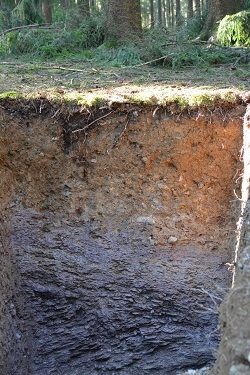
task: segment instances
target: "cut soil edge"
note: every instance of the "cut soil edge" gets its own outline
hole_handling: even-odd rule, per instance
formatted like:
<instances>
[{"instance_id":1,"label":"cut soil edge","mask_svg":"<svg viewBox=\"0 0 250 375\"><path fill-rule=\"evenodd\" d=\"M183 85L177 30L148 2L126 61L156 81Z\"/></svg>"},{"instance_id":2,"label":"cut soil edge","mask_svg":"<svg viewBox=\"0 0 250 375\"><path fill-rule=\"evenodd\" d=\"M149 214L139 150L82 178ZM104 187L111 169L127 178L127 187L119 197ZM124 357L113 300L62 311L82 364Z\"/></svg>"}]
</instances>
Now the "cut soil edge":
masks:
<instances>
[{"instance_id":1,"label":"cut soil edge","mask_svg":"<svg viewBox=\"0 0 250 375\"><path fill-rule=\"evenodd\" d=\"M250 106L248 105L244 118L243 158L244 168L242 183L241 214L238 223L238 231L236 248L234 261L232 265L233 269L233 286L224 300L220 307L220 325L222 334L220 345L214 370L214 374L246 375L250 373L250 334L248 320L250 312L249 281L250 267L249 268L250 251L249 222L250 208L249 194L250 188Z\"/></svg>"}]
</instances>

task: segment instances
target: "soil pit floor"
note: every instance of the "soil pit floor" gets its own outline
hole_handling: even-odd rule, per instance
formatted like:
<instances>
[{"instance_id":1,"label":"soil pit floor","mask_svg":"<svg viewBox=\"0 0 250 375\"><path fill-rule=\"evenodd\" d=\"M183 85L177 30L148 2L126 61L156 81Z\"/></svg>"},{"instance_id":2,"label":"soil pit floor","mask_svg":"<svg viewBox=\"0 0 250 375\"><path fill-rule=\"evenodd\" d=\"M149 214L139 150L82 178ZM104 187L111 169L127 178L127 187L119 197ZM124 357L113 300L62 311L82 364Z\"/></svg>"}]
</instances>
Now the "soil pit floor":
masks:
<instances>
[{"instance_id":1,"label":"soil pit floor","mask_svg":"<svg viewBox=\"0 0 250 375\"><path fill-rule=\"evenodd\" d=\"M236 197L240 192L242 165L240 158L242 143L242 118L246 108L239 105L228 109L198 110L174 115L166 108L155 109L129 104L114 109L111 116L106 108L93 113L75 107L65 113L45 100L26 102L4 100L0 107L0 198L2 239L0 256L3 269L0 278L1 299L0 304L0 343L3 349L0 358L1 375L43 375L52 374L77 375L176 374L191 368L200 368L213 362L218 343L217 307L231 283L231 274L226 263L231 263L235 244L235 233L239 212L239 203Z\"/></svg>"}]
</instances>

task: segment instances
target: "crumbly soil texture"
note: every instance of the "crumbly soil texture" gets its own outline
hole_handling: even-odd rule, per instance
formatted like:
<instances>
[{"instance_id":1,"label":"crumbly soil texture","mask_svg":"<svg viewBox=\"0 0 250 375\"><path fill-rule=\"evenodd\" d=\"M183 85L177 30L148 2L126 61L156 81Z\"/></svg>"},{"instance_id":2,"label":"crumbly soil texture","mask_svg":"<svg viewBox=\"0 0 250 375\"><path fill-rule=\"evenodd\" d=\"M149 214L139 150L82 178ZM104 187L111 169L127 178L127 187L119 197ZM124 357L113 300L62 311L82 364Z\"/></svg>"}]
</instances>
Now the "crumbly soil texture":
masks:
<instances>
[{"instance_id":1,"label":"crumbly soil texture","mask_svg":"<svg viewBox=\"0 0 250 375\"><path fill-rule=\"evenodd\" d=\"M218 320L218 306L231 284L232 275L228 265L232 262L236 239L235 231L240 209L239 200L243 165L241 159L242 137L242 121L246 108L244 104L238 103L186 110L180 113L167 106L157 107L124 103L96 109L59 105L41 98L34 100L0 100L0 185L1 230L0 253L1 264L0 287L0 375L83 375L175 374L212 365L219 341Z\"/></svg>"}]
</instances>

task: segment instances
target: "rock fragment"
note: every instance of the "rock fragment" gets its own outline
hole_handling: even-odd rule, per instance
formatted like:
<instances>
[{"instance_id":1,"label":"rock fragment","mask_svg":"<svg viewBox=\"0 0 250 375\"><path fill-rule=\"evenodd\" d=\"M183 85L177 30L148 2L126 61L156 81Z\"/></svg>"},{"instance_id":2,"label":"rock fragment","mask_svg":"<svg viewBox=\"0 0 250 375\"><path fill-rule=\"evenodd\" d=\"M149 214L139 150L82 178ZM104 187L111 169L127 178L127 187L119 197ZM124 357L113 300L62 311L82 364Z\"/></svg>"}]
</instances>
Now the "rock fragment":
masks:
<instances>
[{"instance_id":1,"label":"rock fragment","mask_svg":"<svg viewBox=\"0 0 250 375\"><path fill-rule=\"evenodd\" d=\"M173 236L170 236L167 241L169 244L174 244L178 241L177 237Z\"/></svg>"}]
</instances>

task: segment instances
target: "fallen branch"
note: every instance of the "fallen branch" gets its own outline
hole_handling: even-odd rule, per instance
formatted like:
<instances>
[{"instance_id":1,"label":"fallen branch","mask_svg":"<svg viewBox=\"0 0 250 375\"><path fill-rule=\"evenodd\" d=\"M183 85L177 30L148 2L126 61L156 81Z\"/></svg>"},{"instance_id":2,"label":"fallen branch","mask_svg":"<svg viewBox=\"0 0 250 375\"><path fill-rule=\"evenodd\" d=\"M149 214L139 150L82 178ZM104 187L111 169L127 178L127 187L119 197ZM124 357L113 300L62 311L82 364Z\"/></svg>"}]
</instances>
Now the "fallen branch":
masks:
<instances>
[{"instance_id":1,"label":"fallen branch","mask_svg":"<svg viewBox=\"0 0 250 375\"><path fill-rule=\"evenodd\" d=\"M78 72L88 73L88 72L85 72L87 71L81 69L67 68L59 66L53 66L51 67L47 67L50 69L56 69L69 71ZM46 67L41 67L44 69L46 69ZM91 74L91 72L89 72L89 74ZM92 71L93 73L93 70Z\"/></svg>"},{"instance_id":2,"label":"fallen branch","mask_svg":"<svg viewBox=\"0 0 250 375\"><path fill-rule=\"evenodd\" d=\"M53 69L60 70L70 71L75 72L79 72L88 74L95 73L94 67L90 72L87 72L86 70L70 68L59 66L50 66L36 65L32 66L29 64L21 64L9 62L0 62L1 65L12 66L20 68L26 68L37 70L35 69L53 70Z\"/></svg>"},{"instance_id":3,"label":"fallen branch","mask_svg":"<svg viewBox=\"0 0 250 375\"><path fill-rule=\"evenodd\" d=\"M168 55L164 55L166 56L163 56L159 58L149 61L148 61L144 63L139 64L131 66L129 67L131 68L138 67L150 64L154 62L162 60L168 57ZM128 66L124 67L122 68L128 68Z\"/></svg>"},{"instance_id":4,"label":"fallen branch","mask_svg":"<svg viewBox=\"0 0 250 375\"><path fill-rule=\"evenodd\" d=\"M36 24L26 25L10 28L12 29L8 29L0 33L0 36L2 36L10 32L20 30L20 29L31 28L47 27L51 27L51 25L46 23L44 24Z\"/></svg>"}]
</instances>

